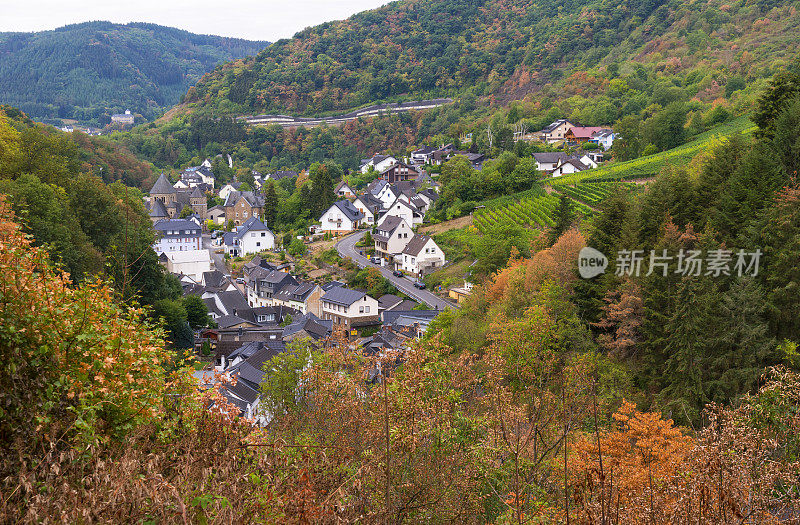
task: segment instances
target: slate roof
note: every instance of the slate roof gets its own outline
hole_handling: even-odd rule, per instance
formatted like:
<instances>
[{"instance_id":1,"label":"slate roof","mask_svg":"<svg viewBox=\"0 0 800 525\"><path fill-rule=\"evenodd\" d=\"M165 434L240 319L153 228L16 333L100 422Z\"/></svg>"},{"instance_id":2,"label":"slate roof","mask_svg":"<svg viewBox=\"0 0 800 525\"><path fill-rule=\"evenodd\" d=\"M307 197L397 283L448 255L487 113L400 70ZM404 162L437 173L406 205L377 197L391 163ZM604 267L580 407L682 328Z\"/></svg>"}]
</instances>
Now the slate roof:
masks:
<instances>
[{"instance_id":1,"label":"slate roof","mask_svg":"<svg viewBox=\"0 0 800 525\"><path fill-rule=\"evenodd\" d=\"M326 292L322 299L325 301L345 306L349 306L361 299L366 295L364 292L354 290L343 287L335 287Z\"/></svg>"},{"instance_id":2,"label":"slate roof","mask_svg":"<svg viewBox=\"0 0 800 525\"><path fill-rule=\"evenodd\" d=\"M294 301L303 302L312 293L316 286L314 283L305 282L301 282L297 285L292 285L290 284L281 288L279 292L275 294L275 298L284 301Z\"/></svg>"},{"instance_id":3,"label":"slate roof","mask_svg":"<svg viewBox=\"0 0 800 525\"><path fill-rule=\"evenodd\" d=\"M389 310L385 311L380 315L384 324L390 325L402 317L419 320L419 321L428 323L441 313L439 310Z\"/></svg>"},{"instance_id":4,"label":"slate roof","mask_svg":"<svg viewBox=\"0 0 800 525\"><path fill-rule=\"evenodd\" d=\"M250 308L241 292L237 290L229 290L231 291L219 292L217 295L220 301L228 312L235 315L234 312L243 311Z\"/></svg>"},{"instance_id":5,"label":"slate roof","mask_svg":"<svg viewBox=\"0 0 800 525\"><path fill-rule=\"evenodd\" d=\"M407 244L402 253L414 256L417 256L424 247L431 239L430 237L418 234L415 234L413 238Z\"/></svg>"},{"instance_id":6,"label":"slate roof","mask_svg":"<svg viewBox=\"0 0 800 525\"><path fill-rule=\"evenodd\" d=\"M533 157L538 163L553 164L565 160L570 157L570 156L563 152L540 152L538 153L533 153Z\"/></svg>"},{"instance_id":7,"label":"slate roof","mask_svg":"<svg viewBox=\"0 0 800 525\"><path fill-rule=\"evenodd\" d=\"M203 272L202 277L202 281L205 286L211 288L220 288L226 285L227 280L224 274L218 270L212 270L214 271Z\"/></svg>"},{"instance_id":8,"label":"slate roof","mask_svg":"<svg viewBox=\"0 0 800 525\"><path fill-rule=\"evenodd\" d=\"M170 194L175 193L175 189L169 181L164 173L162 173L157 180L151 189L149 193L150 195L161 194Z\"/></svg>"},{"instance_id":9,"label":"slate roof","mask_svg":"<svg viewBox=\"0 0 800 525\"><path fill-rule=\"evenodd\" d=\"M154 224L154 229L158 231L163 232L178 230L188 230L199 233L201 229L197 224L191 221L183 219L171 219L167 220L163 220L159 221Z\"/></svg>"},{"instance_id":10,"label":"slate roof","mask_svg":"<svg viewBox=\"0 0 800 525\"><path fill-rule=\"evenodd\" d=\"M383 179L376 179L370 183L367 187L368 192L374 196L379 194L383 187L389 183Z\"/></svg>"},{"instance_id":11,"label":"slate roof","mask_svg":"<svg viewBox=\"0 0 800 525\"><path fill-rule=\"evenodd\" d=\"M323 321L313 314L309 313L299 317L290 324L283 328L283 337L286 338L305 330L315 341L329 336L332 330L332 320Z\"/></svg>"},{"instance_id":12,"label":"slate roof","mask_svg":"<svg viewBox=\"0 0 800 525\"><path fill-rule=\"evenodd\" d=\"M168 213L165 206L161 200L156 199L153 204L151 211L149 212L149 216L154 218L163 217L168 217Z\"/></svg>"},{"instance_id":13,"label":"slate roof","mask_svg":"<svg viewBox=\"0 0 800 525\"><path fill-rule=\"evenodd\" d=\"M568 163L574 166L578 171L582 171L590 168L578 159L571 157L566 159L561 163L560 162L559 167L563 165Z\"/></svg>"},{"instance_id":14,"label":"slate roof","mask_svg":"<svg viewBox=\"0 0 800 525\"><path fill-rule=\"evenodd\" d=\"M435 190L428 188L418 192L423 195L424 195L429 198L433 202L437 201L439 199L439 195Z\"/></svg>"},{"instance_id":15,"label":"slate roof","mask_svg":"<svg viewBox=\"0 0 800 525\"><path fill-rule=\"evenodd\" d=\"M219 327L223 329L228 328L244 323L253 323L245 319L236 315L224 315L215 320Z\"/></svg>"},{"instance_id":16,"label":"slate roof","mask_svg":"<svg viewBox=\"0 0 800 525\"><path fill-rule=\"evenodd\" d=\"M390 215L385 218L381 225L377 227L378 231L385 231L390 235L404 220L403 218L398 216Z\"/></svg>"},{"instance_id":17,"label":"slate roof","mask_svg":"<svg viewBox=\"0 0 800 525\"><path fill-rule=\"evenodd\" d=\"M262 196L252 191L244 191L232 190L227 196L224 205L226 207L234 206L238 202L240 198L244 198L251 207L260 208L264 206L264 200Z\"/></svg>"},{"instance_id":18,"label":"slate roof","mask_svg":"<svg viewBox=\"0 0 800 525\"><path fill-rule=\"evenodd\" d=\"M350 201L344 199L336 202L332 205L340 209L347 218L352 221L356 221L364 218L364 214L359 211Z\"/></svg>"},{"instance_id":19,"label":"slate roof","mask_svg":"<svg viewBox=\"0 0 800 525\"><path fill-rule=\"evenodd\" d=\"M390 294L385 294L378 299L378 304L380 309L387 309L395 306L401 303L402 299L396 295Z\"/></svg>"},{"instance_id":20,"label":"slate roof","mask_svg":"<svg viewBox=\"0 0 800 525\"><path fill-rule=\"evenodd\" d=\"M358 196L356 200L359 200L366 208L370 210L373 214L382 208L383 202L375 197L372 193L368 192L363 195Z\"/></svg>"},{"instance_id":21,"label":"slate roof","mask_svg":"<svg viewBox=\"0 0 800 525\"><path fill-rule=\"evenodd\" d=\"M557 128L559 126L564 123L569 122L567 119L558 119L547 126L540 131L543 133L547 133L551 132Z\"/></svg>"},{"instance_id":22,"label":"slate roof","mask_svg":"<svg viewBox=\"0 0 800 525\"><path fill-rule=\"evenodd\" d=\"M321 288L326 292L336 287L340 287L345 286L345 283L338 281L331 281L322 285L321 284Z\"/></svg>"}]
</instances>

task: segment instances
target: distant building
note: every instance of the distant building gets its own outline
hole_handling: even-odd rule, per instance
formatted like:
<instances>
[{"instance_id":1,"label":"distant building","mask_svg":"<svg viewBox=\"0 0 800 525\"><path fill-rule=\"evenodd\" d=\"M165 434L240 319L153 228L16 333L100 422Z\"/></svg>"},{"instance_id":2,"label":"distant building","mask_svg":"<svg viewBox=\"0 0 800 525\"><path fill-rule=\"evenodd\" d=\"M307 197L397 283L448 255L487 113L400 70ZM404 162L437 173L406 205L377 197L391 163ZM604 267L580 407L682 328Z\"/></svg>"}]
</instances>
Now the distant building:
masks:
<instances>
[{"instance_id":1,"label":"distant building","mask_svg":"<svg viewBox=\"0 0 800 525\"><path fill-rule=\"evenodd\" d=\"M398 162L394 157L382 155L374 155L371 159L362 159L360 169L361 173L367 173L371 168L380 173L387 169Z\"/></svg>"},{"instance_id":2,"label":"distant building","mask_svg":"<svg viewBox=\"0 0 800 525\"><path fill-rule=\"evenodd\" d=\"M541 138L542 142L553 143L565 140L565 137L568 131L576 125L566 119L558 119L540 131Z\"/></svg>"},{"instance_id":3,"label":"distant building","mask_svg":"<svg viewBox=\"0 0 800 525\"><path fill-rule=\"evenodd\" d=\"M126 110L124 114L112 114L111 119L112 123L117 123L127 125L133 125L135 120L134 116L130 110Z\"/></svg>"}]
</instances>

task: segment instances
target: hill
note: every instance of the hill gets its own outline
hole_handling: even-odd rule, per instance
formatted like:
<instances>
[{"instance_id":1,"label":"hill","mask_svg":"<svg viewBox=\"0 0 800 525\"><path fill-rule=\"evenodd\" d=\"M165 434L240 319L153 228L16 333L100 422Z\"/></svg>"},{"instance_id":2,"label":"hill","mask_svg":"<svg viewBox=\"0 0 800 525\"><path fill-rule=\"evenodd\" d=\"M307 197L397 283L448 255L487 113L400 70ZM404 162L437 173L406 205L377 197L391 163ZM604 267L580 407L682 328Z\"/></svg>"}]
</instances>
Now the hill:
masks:
<instances>
[{"instance_id":1,"label":"hill","mask_svg":"<svg viewBox=\"0 0 800 525\"><path fill-rule=\"evenodd\" d=\"M117 24L99 21L70 25L55 30L31 33L0 33L0 102L18 107L36 119L71 119L102 124L109 123L109 114L130 110L150 120L165 109L179 102L182 94L204 74L222 62L256 53L269 43L195 34L182 30L144 23Z\"/></svg>"},{"instance_id":2,"label":"hill","mask_svg":"<svg viewBox=\"0 0 800 525\"><path fill-rule=\"evenodd\" d=\"M495 0L404 0L339 21L313 27L272 45L254 57L222 64L188 92L186 101L227 113L288 112L295 114L317 115L383 101L443 97L469 93L502 104L534 92L553 100L627 93L628 104L642 110L651 101L663 105L679 97L709 101L741 91L755 93L757 80L771 76L773 68L790 58L796 48L799 20L797 2L620 0L559 1ZM611 101L603 101L602 108L608 113L614 113Z\"/></svg>"}]
</instances>

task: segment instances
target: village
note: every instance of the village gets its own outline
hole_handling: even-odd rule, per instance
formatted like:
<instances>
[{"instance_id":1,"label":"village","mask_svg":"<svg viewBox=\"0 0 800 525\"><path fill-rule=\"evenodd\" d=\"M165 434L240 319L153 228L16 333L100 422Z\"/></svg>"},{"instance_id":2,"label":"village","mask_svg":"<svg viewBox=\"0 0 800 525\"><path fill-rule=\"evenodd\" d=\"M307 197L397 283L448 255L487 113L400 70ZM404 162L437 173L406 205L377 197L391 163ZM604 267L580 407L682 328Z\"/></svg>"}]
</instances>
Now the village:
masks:
<instances>
[{"instance_id":1,"label":"village","mask_svg":"<svg viewBox=\"0 0 800 525\"><path fill-rule=\"evenodd\" d=\"M473 169L480 170L486 158L483 154L454 149L453 145L416 148L405 158L377 154L361 161L359 172L373 179L361 189L341 179L334 188L335 200L305 234L290 241L303 244L303 252L317 245L334 246L339 257L352 267L371 268L375 277L385 279L397 292L372 297L366 289L348 286L335 266L309 268L287 254L287 242L266 224L264 187L271 181L293 180L302 174L287 170L266 174L253 173L253 187L235 180L218 185L210 160L183 170L174 184L163 172L149 191L145 204L157 235L153 248L161 264L179 279L185 296L198 296L204 302L214 326L194 331L194 351L205 366L195 374L202 383L210 371L238 381L222 385L222 394L248 418L256 418L263 364L284 350L294 339L305 338L319 345L338 333L350 348L370 356L407 348L409 342L423 336L429 324L445 309L454 308L472 292L468 273L461 283L448 289L427 290L423 277L448 265L444 252L431 237L417 232L439 198L440 186L432 169L459 155L467 159ZM607 128L582 128L562 118L539 132L535 138L548 145L579 145L589 141L597 143L599 148L578 155L557 151L532 154L542 176L557 177L597 167L603 160L602 152L611 147L615 135ZM213 196L223 203L208 207L208 196Z\"/></svg>"}]
</instances>

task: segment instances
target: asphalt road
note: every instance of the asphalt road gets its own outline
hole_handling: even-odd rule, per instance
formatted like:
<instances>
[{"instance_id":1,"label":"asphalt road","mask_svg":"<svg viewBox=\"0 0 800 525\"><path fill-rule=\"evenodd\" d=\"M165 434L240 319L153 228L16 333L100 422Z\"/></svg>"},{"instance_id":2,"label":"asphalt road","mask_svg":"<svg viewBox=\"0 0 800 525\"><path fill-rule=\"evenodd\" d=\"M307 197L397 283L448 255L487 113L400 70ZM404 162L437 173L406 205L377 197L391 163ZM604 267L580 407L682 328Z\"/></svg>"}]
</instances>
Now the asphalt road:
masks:
<instances>
[{"instance_id":1,"label":"asphalt road","mask_svg":"<svg viewBox=\"0 0 800 525\"><path fill-rule=\"evenodd\" d=\"M202 236L202 241L203 249L208 249L210 253L211 258L214 268L220 271L224 274L228 274L224 259L224 254L220 253L215 253L215 250L220 248L220 246L213 246L210 234L204 233Z\"/></svg>"},{"instance_id":2,"label":"asphalt road","mask_svg":"<svg viewBox=\"0 0 800 525\"><path fill-rule=\"evenodd\" d=\"M426 303L432 308L437 308L441 310L448 308L459 308L456 304L443 299L427 290L421 290L414 287L411 280L405 277L402 278L394 276L389 268L380 266L370 262L365 256L360 255L354 245L364 236L365 231L360 231L346 237L336 244L336 249L340 256L351 258L360 268L369 267L379 268L383 276L402 292L418 301Z\"/></svg>"}]
</instances>

